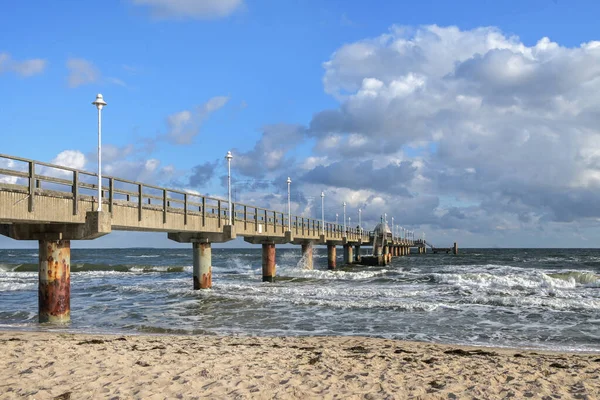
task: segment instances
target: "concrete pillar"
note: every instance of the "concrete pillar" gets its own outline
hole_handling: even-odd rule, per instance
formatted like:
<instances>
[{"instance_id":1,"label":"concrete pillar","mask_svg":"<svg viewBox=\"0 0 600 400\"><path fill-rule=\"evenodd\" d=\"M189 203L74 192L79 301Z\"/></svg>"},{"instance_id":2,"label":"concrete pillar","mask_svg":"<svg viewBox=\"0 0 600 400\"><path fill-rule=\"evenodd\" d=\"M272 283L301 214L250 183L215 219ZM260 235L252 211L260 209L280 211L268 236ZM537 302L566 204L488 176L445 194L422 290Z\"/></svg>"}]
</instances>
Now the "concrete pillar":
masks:
<instances>
[{"instance_id":1,"label":"concrete pillar","mask_svg":"<svg viewBox=\"0 0 600 400\"><path fill-rule=\"evenodd\" d=\"M354 259L356 263L360 263L361 259L360 252L360 246L358 245L356 245L354 249Z\"/></svg>"},{"instance_id":2,"label":"concrete pillar","mask_svg":"<svg viewBox=\"0 0 600 400\"><path fill-rule=\"evenodd\" d=\"M329 244L327 245L328 253L328 269L335 269L336 267L336 246L334 245Z\"/></svg>"},{"instance_id":3,"label":"concrete pillar","mask_svg":"<svg viewBox=\"0 0 600 400\"><path fill-rule=\"evenodd\" d=\"M456 254L454 255L458 254L458 249L457 242L454 242L453 249L453 254Z\"/></svg>"},{"instance_id":4,"label":"concrete pillar","mask_svg":"<svg viewBox=\"0 0 600 400\"><path fill-rule=\"evenodd\" d=\"M275 243L262 243L262 264L263 282L273 282L275 276L276 270L276 258Z\"/></svg>"},{"instance_id":5,"label":"concrete pillar","mask_svg":"<svg viewBox=\"0 0 600 400\"><path fill-rule=\"evenodd\" d=\"M70 240L39 240L39 279L38 300L39 322L45 322L58 323L70 321Z\"/></svg>"},{"instance_id":6,"label":"concrete pillar","mask_svg":"<svg viewBox=\"0 0 600 400\"><path fill-rule=\"evenodd\" d=\"M302 246L302 257L304 261L304 269L312 270L313 268L313 245L312 240L308 242L302 243L301 248Z\"/></svg>"},{"instance_id":7,"label":"concrete pillar","mask_svg":"<svg viewBox=\"0 0 600 400\"><path fill-rule=\"evenodd\" d=\"M203 289L207 289L212 287L212 258L211 243L203 243L193 242L193 280L194 290Z\"/></svg>"},{"instance_id":8,"label":"concrete pillar","mask_svg":"<svg viewBox=\"0 0 600 400\"><path fill-rule=\"evenodd\" d=\"M343 246L344 256L344 264L352 264L353 262L353 249L352 245L347 244Z\"/></svg>"}]
</instances>

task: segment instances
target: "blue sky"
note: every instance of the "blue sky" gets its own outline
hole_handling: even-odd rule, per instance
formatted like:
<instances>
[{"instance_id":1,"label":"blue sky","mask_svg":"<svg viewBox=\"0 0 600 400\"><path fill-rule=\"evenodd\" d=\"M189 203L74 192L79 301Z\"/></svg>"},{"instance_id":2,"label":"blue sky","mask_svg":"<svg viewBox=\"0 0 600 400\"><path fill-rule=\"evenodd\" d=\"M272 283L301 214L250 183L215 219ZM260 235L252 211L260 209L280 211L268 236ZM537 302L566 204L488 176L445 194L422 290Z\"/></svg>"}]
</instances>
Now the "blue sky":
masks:
<instances>
[{"instance_id":1,"label":"blue sky","mask_svg":"<svg viewBox=\"0 0 600 400\"><path fill-rule=\"evenodd\" d=\"M362 206L368 223L375 223L384 210L412 230L424 231L442 246L455 240L468 246L597 246L600 212L595 206L600 174L595 161L600 148L594 116L598 116L597 28L598 3L554 1L387 1L115 0L102 2L4 2L0 7L0 123L3 140L1 153L95 170L96 114L91 102L101 92L108 103L103 119L106 171L119 176L221 196L225 194L223 157L228 150L234 150L233 173L239 199L283 210L286 175L294 180L294 213L310 216L321 214L315 200L323 189L327 194L329 220L344 200L355 210ZM172 246L163 234L120 233L84 245L88 246L139 245ZM3 239L0 247L34 246ZM251 186L262 181L268 184L259 191ZM351 178L350 169L363 177Z\"/></svg>"}]
</instances>

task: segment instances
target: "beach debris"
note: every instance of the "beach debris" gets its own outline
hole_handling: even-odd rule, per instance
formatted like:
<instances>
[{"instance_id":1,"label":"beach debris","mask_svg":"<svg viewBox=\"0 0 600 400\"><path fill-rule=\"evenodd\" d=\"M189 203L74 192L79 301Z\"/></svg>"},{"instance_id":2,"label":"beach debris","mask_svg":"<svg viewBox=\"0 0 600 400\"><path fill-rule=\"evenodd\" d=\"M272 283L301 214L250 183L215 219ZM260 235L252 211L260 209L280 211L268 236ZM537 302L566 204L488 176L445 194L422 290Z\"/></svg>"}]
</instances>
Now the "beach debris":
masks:
<instances>
[{"instance_id":1,"label":"beach debris","mask_svg":"<svg viewBox=\"0 0 600 400\"><path fill-rule=\"evenodd\" d=\"M446 385L445 383L437 381L438 380L434 380L430 382L429 381L429 385L435 389L443 389Z\"/></svg>"},{"instance_id":2,"label":"beach debris","mask_svg":"<svg viewBox=\"0 0 600 400\"><path fill-rule=\"evenodd\" d=\"M405 353L409 354L413 354L416 352L412 351L406 350L399 348L398 348L394 350L394 353L397 354Z\"/></svg>"},{"instance_id":3,"label":"beach debris","mask_svg":"<svg viewBox=\"0 0 600 400\"><path fill-rule=\"evenodd\" d=\"M99 339L91 339L89 340L85 340L77 343L77 345L90 344L102 344L106 342L105 340Z\"/></svg>"},{"instance_id":4,"label":"beach debris","mask_svg":"<svg viewBox=\"0 0 600 400\"><path fill-rule=\"evenodd\" d=\"M439 360L438 359L433 357L431 357L431 358L423 360L421 361L427 364L432 364Z\"/></svg>"},{"instance_id":5,"label":"beach debris","mask_svg":"<svg viewBox=\"0 0 600 400\"><path fill-rule=\"evenodd\" d=\"M554 362L549 365L549 367L565 369L570 368L566 365Z\"/></svg>"},{"instance_id":6,"label":"beach debris","mask_svg":"<svg viewBox=\"0 0 600 400\"><path fill-rule=\"evenodd\" d=\"M313 354L315 354L315 357L309 359L308 363L311 365L313 365L320 361L321 355L323 353L318 352Z\"/></svg>"},{"instance_id":7,"label":"beach debris","mask_svg":"<svg viewBox=\"0 0 600 400\"><path fill-rule=\"evenodd\" d=\"M72 392L66 392L53 398L55 400L70 400L71 398Z\"/></svg>"},{"instance_id":8,"label":"beach debris","mask_svg":"<svg viewBox=\"0 0 600 400\"><path fill-rule=\"evenodd\" d=\"M453 349L443 352L446 354L456 355L463 356L479 355L490 356L495 356L499 355L495 352L492 352L479 349L473 350Z\"/></svg>"},{"instance_id":9,"label":"beach debris","mask_svg":"<svg viewBox=\"0 0 600 400\"><path fill-rule=\"evenodd\" d=\"M348 348L344 349L347 351L350 351L354 353L356 353L365 354L370 352L370 350L362 346L358 345L359 346L355 346Z\"/></svg>"},{"instance_id":10,"label":"beach debris","mask_svg":"<svg viewBox=\"0 0 600 400\"><path fill-rule=\"evenodd\" d=\"M137 365L144 367L149 367L150 365L150 364L144 361L140 360L136 362L136 366Z\"/></svg>"}]
</instances>

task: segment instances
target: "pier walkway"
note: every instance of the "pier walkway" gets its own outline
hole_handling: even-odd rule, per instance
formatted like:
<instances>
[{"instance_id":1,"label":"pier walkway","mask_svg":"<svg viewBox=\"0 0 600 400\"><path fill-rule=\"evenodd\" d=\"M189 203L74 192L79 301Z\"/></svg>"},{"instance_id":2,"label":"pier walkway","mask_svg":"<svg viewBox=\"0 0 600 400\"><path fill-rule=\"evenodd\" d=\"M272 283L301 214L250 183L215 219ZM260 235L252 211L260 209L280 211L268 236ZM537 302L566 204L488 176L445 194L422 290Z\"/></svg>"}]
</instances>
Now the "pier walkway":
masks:
<instances>
[{"instance_id":1,"label":"pier walkway","mask_svg":"<svg viewBox=\"0 0 600 400\"><path fill-rule=\"evenodd\" d=\"M91 172L0 154L0 234L19 240L37 240L39 244L39 307L40 321L64 321L70 319L70 240L91 240L107 234L114 230L166 232L170 240L193 244L193 289L211 288L212 284L211 244L226 242L242 236L246 242L262 245L263 281L271 281L275 278L276 245L289 243L302 246L302 255L306 260L306 268L313 269L313 245L326 245L328 249L328 268L336 269L336 246L343 246L345 264L361 262L360 246L374 246L375 263L388 264L393 256L408 255L414 246L422 253L426 243L393 237L389 228L367 231L317 219L291 215L280 211L225 200L180 190L170 189L109 176L102 176L101 199L98 198L97 174ZM99 200L102 204L102 211L98 211Z\"/></svg>"}]
</instances>

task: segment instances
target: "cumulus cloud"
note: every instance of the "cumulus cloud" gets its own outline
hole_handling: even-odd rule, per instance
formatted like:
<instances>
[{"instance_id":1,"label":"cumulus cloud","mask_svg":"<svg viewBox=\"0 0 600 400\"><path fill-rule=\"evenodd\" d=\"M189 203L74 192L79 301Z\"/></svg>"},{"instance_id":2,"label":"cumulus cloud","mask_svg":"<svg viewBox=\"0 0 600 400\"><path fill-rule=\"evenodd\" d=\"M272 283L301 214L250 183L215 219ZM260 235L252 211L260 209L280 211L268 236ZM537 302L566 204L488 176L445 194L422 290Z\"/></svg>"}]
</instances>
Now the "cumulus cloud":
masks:
<instances>
[{"instance_id":1,"label":"cumulus cloud","mask_svg":"<svg viewBox=\"0 0 600 400\"><path fill-rule=\"evenodd\" d=\"M133 4L148 7L153 15L160 18L180 18L209 19L227 17L244 6L244 0L133 0Z\"/></svg>"},{"instance_id":2,"label":"cumulus cloud","mask_svg":"<svg viewBox=\"0 0 600 400\"><path fill-rule=\"evenodd\" d=\"M495 28L460 29L433 25L416 28L395 27L379 37L348 44L337 50L325 64L324 89L341 101L338 108L315 113L307 133L317 141L315 148L322 157L342 155L368 159L388 158L417 145L427 149L418 170L406 183L409 190L441 199L435 210L430 210L431 222L441 227L477 230L519 227L551 221L567 222L600 217L600 211L595 205L600 203L600 144L596 119L600 114L600 47L596 41L574 47L565 47L542 37L534 46L527 46L514 36L507 36ZM330 167L319 166L305 176L322 179L327 168L334 172L335 163ZM450 197L460 198L458 206L447 204ZM336 185L350 186L340 177Z\"/></svg>"},{"instance_id":3,"label":"cumulus cloud","mask_svg":"<svg viewBox=\"0 0 600 400\"><path fill-rule=\"evenodd\" d=\"M167 117L168 132L166 136L168 140L175 144L190 144L195 136L199 133L201 124L213 113L227 104L229 97L225 96L217 96L212 98L205 103L192 110L186 110L175 113Z\"/></svg>"},{"instance_id":4,"label":"cumulus cloud","mask_svg":"<svg viewBox=\"0 0 600 400\"><path fill-rule=\"evenodd\" d=\"M0 54L0 73L7 72L13 72L23 77L29 77L35 75L40 74L44 71L47 64L47 61L43 59L33 59L25 60L21 61L13 60L10 54L4 52Z\"/></svg>"},{"instance_id":5,"label":"cumulus cloud","mask_svg":"<svg viewBox=\"0 0 600 400\"><path fill-rule=\"evenodd\" d=\"M309 210L315 217L321 211L317 200L322 189L327 193L326 201L340 213L342 201L349 203L349 213L362 206L366 224L375 224L384 211L409 229L432 226L441 238L460 239L461 235L478 244L475 238L483 237L508 243L515 234L531 236L533 241L542 236L551 237L555 232L576 231L594 224L600 217L600 132L597 126L600 108L600 42L589 42L573 47L563 46L543 36L535 45L525 45L517 36L508 36L497 28L485 27L468 30L433 25L418 27L395 27L378 37L347 44L336 50L324 64L323 87L340 105L316 112L308 125L266 130L253 149L234 158L234 171L251 178L279 181L289 173L297 190L306 194L296 204L296 210ZM298 146L308 140L314 152L296 160ZM271 196L262 201L277 204ZM251 196L260 202L259 193Z\"/></svg>"},{"instance_id":6,"label":"cumulus cloud","mask_svg":"<svg viewBox=\"0 0 600 400\"><path fill-rule=\"evenodd\" d=\"M232 151L235 160L232 165L235 170L248 177L261 178L270 173L275 171L279 171L283 165L291 166L293 161L288 156L289 152L293 149L301 142L304 137L305 128L299 125L289 124L276 124L265 126L260 139L251 151L241 152L236 149Z\"/></svg>"}]
</instances>

